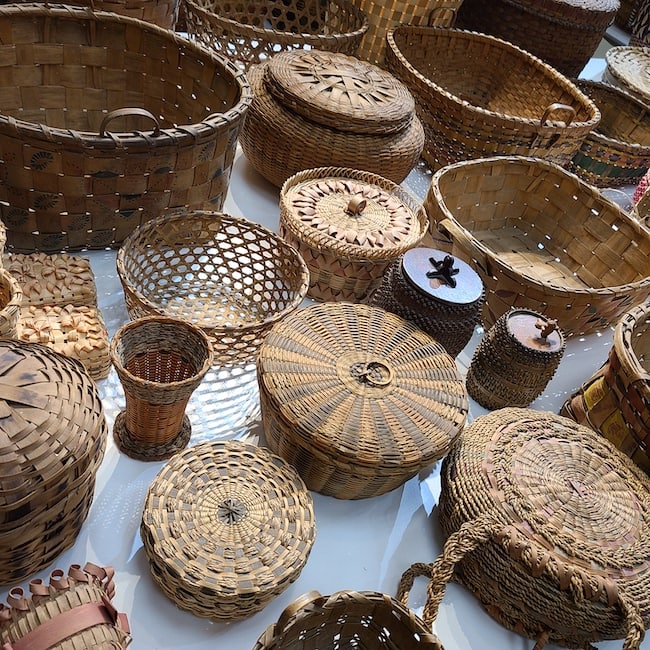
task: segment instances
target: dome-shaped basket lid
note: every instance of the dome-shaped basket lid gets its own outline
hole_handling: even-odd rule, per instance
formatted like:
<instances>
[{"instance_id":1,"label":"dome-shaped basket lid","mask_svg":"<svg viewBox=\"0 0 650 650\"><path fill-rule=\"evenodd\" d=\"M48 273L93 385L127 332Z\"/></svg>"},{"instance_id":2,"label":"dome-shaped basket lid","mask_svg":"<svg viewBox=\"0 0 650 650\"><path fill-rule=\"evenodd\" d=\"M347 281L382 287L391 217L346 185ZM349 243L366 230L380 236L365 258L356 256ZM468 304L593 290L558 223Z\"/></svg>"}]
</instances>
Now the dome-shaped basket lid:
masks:
<instances>
[{"instance_id":1,"label":"dome-shaped basket lid","mask_svg":"<svg viewBox=\"0 0 650 650\"><path fill-rule=\"evenodd\" d=\"M87 472L95 471L103 455L107 432L104 412L96 386L80 362L58 353L45 345L8 340L0 340L0 523L3 519L1 512L19 510L23 502L34 501L34 494L45 493L48 487L60 483L68 483Z\"/></svg>"},{"instance_id":2,"label":"dome-shaped basket lid","mask_svg":"<svg viewBox=\"0 0 650 650\"><path fill-rule=\"evenodd\" d=\"M564 24L574 24L583 29L588 29L592 24L600 25L604 28L608 26L619 8L619 0L510 0L512 5L526 9L532 14L560 21Z\"/></svg>"},{"instance_id":3,"label":"dome-shaped basket lid","mask_svg":"<svg viewBox=\"0 0 650 650\"><path fill-rule=\"evenodd\" d=\"M308 120L341 131L359 134L387 134L399 132L408 126L414 116L415 105L412 95L404 84L388 72L378 67L345 54L315 50L293 50L274 55L269 61L264 74L266 87L279 103Z\"/></svg>"},{"instance_id":4,"label":"dome-shaped basket lid","mask_svg":"<svg viewBox=\"0 0 650 650\"><path fill-rule=\"evenodd\" d=\"M563 333L557 326L557 320L547 318L541 314L531 310L514 308L505 315L507 331L516 341L526 348L543 353L556 354L564 350L565 340Z\"/></svg>"},{"instance_id":5,"label":"dome-shaped basket lid","mask_svg":"<svg viewBox=\"0 0 650 650\"><path fill-rule=\"evenodd\" d=\"M418 247L405 252L401 261L404 278L416 289L429 298L445 303L455 305L469 305L478 301L484 293L483 283L479 275L467 264L462 260L435 249Z\"/></svg>"},{"instance_id":6,"label":"dome-shaped basket lid","mask_svg":"<svg viewBox=\"0 0 650 650\"><path fill-rule=\"evenodd\" d=\"M354 174L336 173L337 168L324 168L331 173L323 176L317 174L318 170L303 172L287 180L282 190L281 203L282 223L303 242L317 249L351 259L365 260L370 259L392 260L419 243L426 232L426 217L413 198L407 195L400 187L372 175L361 172Z\"/></svg>"},{"instance_id":7,"label":"dome-shaped basket lid","mask_svg":"<svg viewBox=\"0 0 650 650\"><path fill-rule=\"evenodd\" d=\"M304 308L273 328L261 348L258 360L258 380L274 408L304 445L345 462L371 468L421 468L442 457L455 442L465 423L468 407L467 393L453 358L429 335L392 313L362 304L340 303L324 303Z\"/></svg>"},{"instance_id":8,"label":"dome-shaped basket lid","mask_svg":"<svg viewBox=\"0 0 650 650\"><path fill-rule=\"evenodd\" d=\"M147 554L150 560L168 567L170 574L176 576L180 597L185 593L194 593L208 606L212 597L216 608L225 601L256 599L286 583L293 581L306 562L315 538L315 523L312 498L299 475L288 463L265 448L237 440L200 443L174 455L151 483L145 501L141 525Z\"/></svg>"}]
</instances>

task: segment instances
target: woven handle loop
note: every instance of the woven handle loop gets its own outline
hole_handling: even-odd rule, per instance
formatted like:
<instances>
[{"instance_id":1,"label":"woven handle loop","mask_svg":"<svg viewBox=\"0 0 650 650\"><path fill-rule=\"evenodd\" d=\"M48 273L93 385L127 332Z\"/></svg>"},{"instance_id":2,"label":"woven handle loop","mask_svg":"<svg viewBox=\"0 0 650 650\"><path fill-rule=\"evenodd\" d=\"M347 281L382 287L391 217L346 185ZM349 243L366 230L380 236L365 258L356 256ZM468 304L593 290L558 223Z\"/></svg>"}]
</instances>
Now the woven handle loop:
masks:
<instances>
[{"instance_id":1,"label":"woven handle loop","mask_svg":"<svg viewBox=\"0 0 650 650\"><path fill-rule=\"evenodd\" d=\"M428 26L452 27L455 22L459 4L458 2L454 2L447 5L443 5L435 7L430 11L428 18Z\"/></svg>"},{"instance_id":2,"label":"woven handle loop","mask_svg":"<svg viewBox=\"0 0 650 650\"><path fill-rule=\"evenodd\" d=\"M350 370L353 377L357 380L371 385L377 387L389 386L393 382L394 376L394 371L389 365L382 361L372 360L370 361L357 363L352 366Z\"/></svg>"},{"instance_id":3,"label":"woven handle loop","mask_svg":"<svg viewBox=\"0 0 650 650\"><path fill-rule=\"evenodd\" d=\"M540 126L546 126L552 113L559 111L563 111L569 113L569 117L563 123L565 127L569 126L576 117L576 112L574 108L568 105L560 103L551 103L545 110L540 121Z\"/></svg>"},{"instance_id":4,"label":"woven handle loop","mask_svg":"<svg viewBox=\"0 0 650 650\"><path fill-rule=\"evenodd\" d=\"M151 135L155 137L159 136L161 131L158 119L150 112L148 110L136 107L132 107L130 108L123 108L114 110L105 115L101 123L99 131L99 137L106 137L106 128L111 121L120 117L139 116L147 118L154 122L154 128Z\"/></svg>"},{"instance_id":5,"label":"woven handle loop","mask_svg":"<svg viewBox=\"0 0 650 650\"><path fill-rule=\"evenodd\" d=\"M478 242L469 235L469 233L452 219L444 219L437 224L437 230L450 241L464 252L466 256L470 256L489 277L493 276L491 262L483 249L479 246Z\"/></svg>"},{"instance_id":6,"label":"woven handle loop","mask_svg":"<svg viewBox=\"0 0 650 650\"><path fill-rule=\"evenodd\" d=\"M350 200L346 209L346 213L355 216L360 216L365 209L367 205L367 200L360 196L353 196Z\"/></svg>"},{"instance_id":7,"label":"woven handle loop","mask_svg":"<svg viewBox=\"0 0 650 650\"><path fill-rule=\"evenodd\" d=\"M274 627L274 634L281 634L285 629L288 623L296 614L316 601L322 598L322 596L317 590L312 590L302 595L290 603L282 612L278 618L278 620Z\"/></svg>"}]
</instances>

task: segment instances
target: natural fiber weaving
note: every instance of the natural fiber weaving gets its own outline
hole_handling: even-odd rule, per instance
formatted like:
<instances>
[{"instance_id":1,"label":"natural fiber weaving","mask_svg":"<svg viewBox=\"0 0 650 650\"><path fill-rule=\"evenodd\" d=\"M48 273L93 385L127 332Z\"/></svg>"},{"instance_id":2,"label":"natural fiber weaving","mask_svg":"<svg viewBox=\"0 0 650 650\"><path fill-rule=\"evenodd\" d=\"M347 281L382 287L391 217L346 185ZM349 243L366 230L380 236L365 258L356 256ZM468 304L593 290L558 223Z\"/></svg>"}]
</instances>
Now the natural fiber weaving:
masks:
<instances>
[{"instance_id":1,"label":"natural fiber weaving","mask_svg":"<svg viewBox=\"0 0 650 650\"><path fill-rule=\"evenodd\" d=\"M308 558L316 534L312 498L298 475L287 463L264 448L234 440L199 444L173 456L151 484L144 505L141 534L153 578L162 591L181 608L201 617L228 620L250 616L263 608L297 579Z\"/></svg>"},{"instance_id":2,"label":"natural fiber weaving","mask_svg":"<svg viewBox=\"0 0 650 650\"><path fill-rule=\"evenodd\" d=\"M645 104L650 103L650 79L649 75L650 63L650 50L643 46L614 46L605 52L606 67L603 73L603 81L621 89L631 94Z\"/></svg>"},{"instance_id":3,"label":"natural fiber weaving","mask_svg":"<svg viewBox=\"0 0 650 650\"><path fill-rule=\"evenodd\" d=\"M23 302L23 292L21 286L11 273L0 266L0 338L16 338L18 329L21 306Z\"/></svg>"}]
</instances>

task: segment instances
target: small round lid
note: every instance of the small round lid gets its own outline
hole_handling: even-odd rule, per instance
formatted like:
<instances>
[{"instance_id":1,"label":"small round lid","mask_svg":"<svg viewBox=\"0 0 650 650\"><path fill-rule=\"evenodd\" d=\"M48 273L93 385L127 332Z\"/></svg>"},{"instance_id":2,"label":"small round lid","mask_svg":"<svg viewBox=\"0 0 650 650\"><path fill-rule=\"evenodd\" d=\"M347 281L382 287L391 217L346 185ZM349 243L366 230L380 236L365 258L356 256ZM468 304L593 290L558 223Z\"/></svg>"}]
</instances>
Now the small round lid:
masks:
<instances>
[{"instance_id":1,"label":"small round lid","mask_svg":"<svg viewBox=\"0 0 650 650\"><path fill-rule=\"evenodd\" d=\"M555 353L563 350L565 345L564 335L557 326L557 320L549 319L534 311L519 309L512 309L507 315L507 330L519 343L528 348L542 352Z\"/></svg>"},{"instance_id":2,"label":"small round lid","mask_svg":"<svg viewBox=\"0 0 650 650\"><path fill-rule=\"evenodd\" d=\"M404 129L413 119L415 107L413 97L405 85L388 72L374 65L344 54L317 50L293 50L276 54L269 60L265 73L265 82L270 93L281 103L305 118L340 131L374 134L393 133Z\"/></svg>"},{"instance_id":3,"label":"small round lid","mask_svg":"<svg viewBox=\"0 0 650 650\"><path fill-rule=\"evenodd\" d=\"M404 278L414 287L428 297L445 303L463 305L472 304L481 298L484 290L481 278L468 264L443 252L434 249L419 247L406 251L401 260Z\"/></svg>"}]
</instances>

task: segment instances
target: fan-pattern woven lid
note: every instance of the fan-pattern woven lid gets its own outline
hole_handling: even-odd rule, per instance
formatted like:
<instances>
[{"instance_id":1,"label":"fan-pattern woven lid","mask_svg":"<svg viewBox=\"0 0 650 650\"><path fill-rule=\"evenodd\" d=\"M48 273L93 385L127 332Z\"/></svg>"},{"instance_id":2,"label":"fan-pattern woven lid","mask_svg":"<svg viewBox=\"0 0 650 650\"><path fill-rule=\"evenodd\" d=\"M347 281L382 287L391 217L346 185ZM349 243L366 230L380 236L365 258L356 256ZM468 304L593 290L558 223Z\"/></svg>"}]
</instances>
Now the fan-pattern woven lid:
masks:
<instances>
[{"instance_id":1,"label":"fan-pattern woven lid","mask_svg":"<svg viewBox=\"0 0 650 650\"><path fill-rule=\"evenodd\" d=\"M309 50L295 50L280 53L270 59L265 74L265 82L272 95L281 103L307 119L338 130L356 133L394 133L406 127L414 116L414 100L407 87L390 73L371 64L341 53Z\"/></svg>"}]
</instances>

